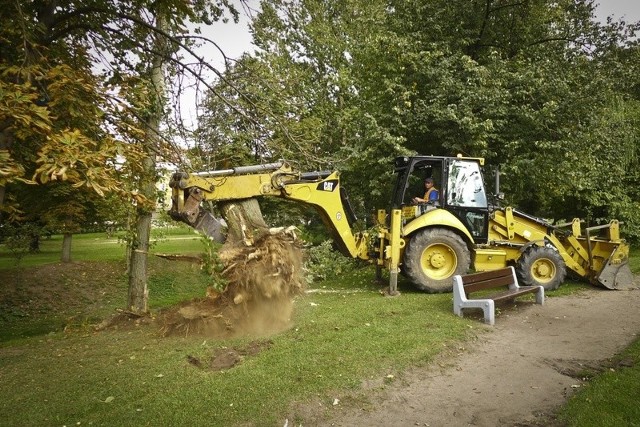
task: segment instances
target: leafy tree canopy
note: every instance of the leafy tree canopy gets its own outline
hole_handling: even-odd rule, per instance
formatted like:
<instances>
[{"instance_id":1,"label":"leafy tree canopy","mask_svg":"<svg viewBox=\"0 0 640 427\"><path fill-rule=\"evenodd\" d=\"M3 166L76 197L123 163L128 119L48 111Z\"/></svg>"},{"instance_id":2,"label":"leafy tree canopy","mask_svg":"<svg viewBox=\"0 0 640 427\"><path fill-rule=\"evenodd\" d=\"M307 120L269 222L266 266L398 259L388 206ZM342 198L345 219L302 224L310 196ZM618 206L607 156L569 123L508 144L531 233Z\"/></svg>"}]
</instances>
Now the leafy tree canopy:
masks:
<instances>
[{"instance_id":1,"label":"leafy tree canopy","mask_svg":"<svg viewBox=\"0 0 640 427\"><path fill-rule=\"evenodd\" d=\"M151 88L148 64L159 53L154 50L154 41L162 37L171 45L166 60L172 72L191 73L197 77L207 65L198 62L199 57L189 63L183 59L185 55L194 56L193 46L204 39L187 31L187 23L208 23L228 17L237 20L239 11L228 0L186 2L177 0L149 1L143 0L129 1L75 0L64 2L44 0L23 1L9 0L0 11L3 24L0 30L0 184L0 211L7 219L19 219L21 210L28 208L20 205L22 187L11 187L16 182L51 185L64 180L77 188L87 188L101 195L111 191L119 192L126 200L132 196L142 202L135 189L135 180L140 174L143 155L138 144L144 137L143 121L157 108ZM177 151L173 141L160 139L164 144L155 148L163 158L175 158ZM158 12L170 17L167 30L159 30L154 19Z\"/></svg>"}]
</instances>

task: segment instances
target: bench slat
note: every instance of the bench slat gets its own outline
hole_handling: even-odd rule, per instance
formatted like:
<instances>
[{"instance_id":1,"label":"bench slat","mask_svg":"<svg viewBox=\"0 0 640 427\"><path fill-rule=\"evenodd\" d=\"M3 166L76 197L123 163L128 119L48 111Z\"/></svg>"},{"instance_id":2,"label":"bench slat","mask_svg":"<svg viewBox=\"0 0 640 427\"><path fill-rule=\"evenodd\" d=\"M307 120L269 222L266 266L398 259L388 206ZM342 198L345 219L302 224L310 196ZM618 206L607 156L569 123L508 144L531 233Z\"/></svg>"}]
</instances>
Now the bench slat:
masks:
<instances>
[{"instance_id":1,"label":"bench slat","mask_svg":"<svg viewBox=\"0 0 640 427\"><path fill-rule=\"evenodd\" d=\"M524 287L520 287L519 289L512 289L502 292L497 293L486 297L495 301L500 301L512 299L520 295L525 295L523 294L538 292L539 288L535 286L528 286Z\"/></svg>"},{"instance_id":2,"label":"bench slat","mask_svg":"<svg viewBox=\"0 0 640 427\"><path fill-rule=\"evenodd\" d=\"M514 283L514 277L510 274L507 276L500 276L491 278L487 278L481 281L476 281L469 283L463 278L464 289L467 294L478 291L488 289L507 286Z\"/></svg>"},{"instance_id":3,"label":"bench slat","mask_svg":"<svg viewBox=\"0 0 640 427\"><path fill-rule=\"evenodd\" d=\"M465 284L470 284L487 280L501 277L505 277L512 278L512 271L510 267L501 269L470 274L462 276L463 282Z\"/></svg>"}]
</instances>

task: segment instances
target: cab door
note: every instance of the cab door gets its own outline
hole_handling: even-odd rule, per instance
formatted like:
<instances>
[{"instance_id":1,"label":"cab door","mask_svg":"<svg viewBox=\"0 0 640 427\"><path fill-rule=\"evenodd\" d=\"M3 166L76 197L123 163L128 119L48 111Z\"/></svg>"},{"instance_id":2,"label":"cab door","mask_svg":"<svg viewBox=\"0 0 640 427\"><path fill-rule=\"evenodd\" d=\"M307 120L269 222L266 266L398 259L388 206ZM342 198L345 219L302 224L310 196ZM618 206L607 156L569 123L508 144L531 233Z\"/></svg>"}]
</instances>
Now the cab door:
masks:
<instances>
[{"instance_id":1,"label":"cab door","mask_svg":"<svg viewBox=\"0 0 640 427\"><path fill-rule=\"evenodd\" d=\"M446 178L446 188L444 196L444 207L453 214L466 226L476 243L486 243L488 239L488 209L486 192L479 162L471 159L460 159L456 158L448 160Z\"/></svg>"}]
</instances>

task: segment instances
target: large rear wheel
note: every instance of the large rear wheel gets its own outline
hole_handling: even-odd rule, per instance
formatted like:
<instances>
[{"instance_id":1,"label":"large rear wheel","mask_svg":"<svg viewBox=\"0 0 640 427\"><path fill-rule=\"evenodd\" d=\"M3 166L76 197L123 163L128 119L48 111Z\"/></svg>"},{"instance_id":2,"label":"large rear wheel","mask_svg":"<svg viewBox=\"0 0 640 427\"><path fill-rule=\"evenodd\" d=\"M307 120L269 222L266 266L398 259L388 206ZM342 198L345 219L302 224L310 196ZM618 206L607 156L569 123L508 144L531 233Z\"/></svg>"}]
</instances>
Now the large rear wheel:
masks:
<instances>
[{"instance_id":1,"label":"large rear wheel","mask_svg":"<svg viewBox=\"0 0 640 427\"><path fill-rule=\"evenodd\" d=\"M452 290L452 276L456 274L465 274L470 267L470 253L462 238L452 231L440 228L431 228L417 232L409 241L404 254L403 269L406 275L418 289L432 293L448 292Z\"/></svg>"},{"instance_id":2,"label":"large rear wheel","mask_svg":"<svg viewBox=\"0 0 640 427\"><path fill-rule=\"evenodd\" d=\"M566 266L563 260L555 249L550 247L546 247L532 246L526 250L517 263L517 274L522 285L533 286L543 286L545 290L556 290L564 280L566 276Z\"/></svg>"}]
</instances>

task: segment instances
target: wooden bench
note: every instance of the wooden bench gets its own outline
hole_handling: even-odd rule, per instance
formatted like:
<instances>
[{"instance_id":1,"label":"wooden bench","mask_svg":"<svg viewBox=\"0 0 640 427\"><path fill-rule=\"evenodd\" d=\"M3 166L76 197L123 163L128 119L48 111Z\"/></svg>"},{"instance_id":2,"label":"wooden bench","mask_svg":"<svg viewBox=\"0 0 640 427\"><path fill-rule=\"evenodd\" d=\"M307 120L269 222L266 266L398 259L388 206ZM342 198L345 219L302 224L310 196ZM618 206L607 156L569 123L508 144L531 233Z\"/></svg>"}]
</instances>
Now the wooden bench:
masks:
<instances>
[{"instance_id":1,"label":"wooden bench","mask_svg":"<svg viewBox=\"0 0 640 427\"><path fill-rule=\"evenodd\" d=\"M544 304L544 288L541 286L519 286L513 266L502 269L465 275L457 275L453 277L454 313L462 318L463 314L463 309L470 308L481 308L484 312L484 322L494 326L495 320L495 302L497 302L514 299L519 296L530 293L536 293L536 303L540 304ZM478 291L503 288L505 289L495 294L483 295L478 298L471 298L470 294Z\"/></svg>"}]
</instances>

